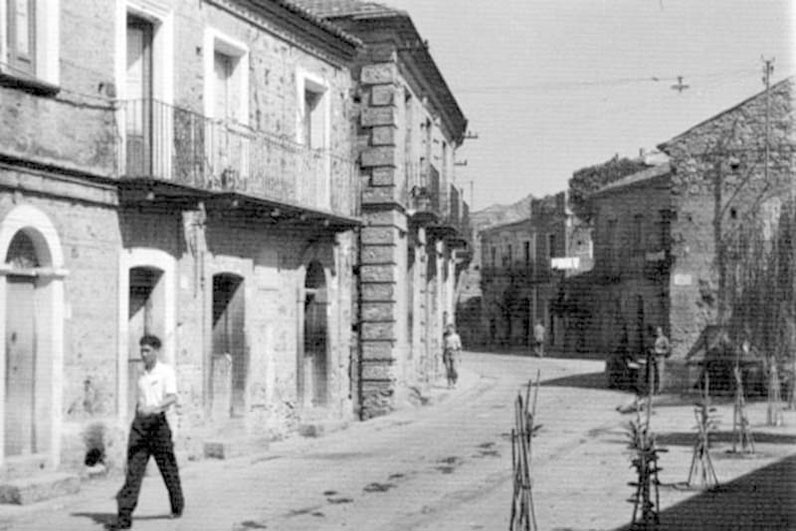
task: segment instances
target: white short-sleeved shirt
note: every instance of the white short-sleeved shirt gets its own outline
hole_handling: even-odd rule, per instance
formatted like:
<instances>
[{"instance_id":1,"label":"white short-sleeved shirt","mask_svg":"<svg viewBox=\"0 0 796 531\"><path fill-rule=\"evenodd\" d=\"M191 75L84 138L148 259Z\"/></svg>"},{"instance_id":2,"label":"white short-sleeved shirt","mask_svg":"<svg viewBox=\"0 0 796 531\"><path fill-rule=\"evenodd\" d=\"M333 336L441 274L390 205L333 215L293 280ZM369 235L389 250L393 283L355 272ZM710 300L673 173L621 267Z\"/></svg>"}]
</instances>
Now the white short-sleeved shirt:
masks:
<instances>
[{"instance_id":1,"label":"white short-sleeved shirt","mask_svg":"<svg viewBox=\"0 0 796 531\"><path fill-rule=\"evenodd\" d=\"M460 337L457 333L454 332L444 337L444 349L449 350L461 350L462 347Z\"/></svg>"},{"instance_id":2,"label":"white short-sleeved shirt","mask_svg":"<svg viewBox=\"0 0 796 531\"><path fill-rule=\"evenodd\" d=\"M139 405L146 407L159 407L163 402L167 394L177 394L176 377L173 368L166 364L157 361L154 366L149 372L145 370L138 380L139 398Z\"/></svg>"}]
</instances>

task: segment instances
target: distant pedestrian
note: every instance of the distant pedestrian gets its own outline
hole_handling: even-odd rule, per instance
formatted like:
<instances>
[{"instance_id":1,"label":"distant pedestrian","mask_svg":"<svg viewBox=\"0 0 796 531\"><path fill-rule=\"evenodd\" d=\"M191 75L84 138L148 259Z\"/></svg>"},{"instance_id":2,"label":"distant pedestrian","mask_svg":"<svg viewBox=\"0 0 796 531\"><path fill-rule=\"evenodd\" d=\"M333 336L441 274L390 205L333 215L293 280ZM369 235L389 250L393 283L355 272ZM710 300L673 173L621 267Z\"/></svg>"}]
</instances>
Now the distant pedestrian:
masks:
<instances>
[{"instance_id":1,"label":"distant pedestrian","mask_svg":"<svg viewBox=\"0 0 796 531\"><path fill-rule=\"evenodd\" d=\"M536 356L541 358L544 357L545 329L541 321L537 320L533 330L534 340L534 353Z\"/></svg>"},{"instance_id":2,"label":"distant pedestrian","mask_svg":"<svg viewBox=\"0 0 796 531\"><path fill-rule=\"evenodd\" d=\"M124 485L117 495L118 509L118 520L110 529L131 529L132 514L136 506L142 481L150 455L154 457L169 494L172 518L179 518L183 513L184 502L178 468L173 449L172 434L166 418L166 413L170 407L177 402L176 376L172 367L158 360L161 343L160 339L153 335L145 335L139 341L145 372L138 378L138 401L128 440L126 478Z\"/></svg>"},{"instance_id":3,"label":"distant pedestrian","mask_svg":"<svg viewBox=\"0 0 796 531\"><path fill-rule=\"evenodd\" d=\"M452 388L456 385L458 377L458 360L462 347L460 337L456 332L454 324L447 324L444 335L444 345L443 360L446 370L446 375L448 388Z\"/></svg>"},{"instance_id":4,"label":"distant pedestrian","mask_svg":"<svg viewBox=\"0 0 796 531\"><path fill-rule=\"evenodd\" d=\"M650 362L648 366L650 377L649 383L650 387L654 393L660 392L662 384L662 378L664 359L669 357L671 351L670 340L664 335L662 327L658 326L655 330L655 338L650 358Z\"/></svg>"}]
</instances>

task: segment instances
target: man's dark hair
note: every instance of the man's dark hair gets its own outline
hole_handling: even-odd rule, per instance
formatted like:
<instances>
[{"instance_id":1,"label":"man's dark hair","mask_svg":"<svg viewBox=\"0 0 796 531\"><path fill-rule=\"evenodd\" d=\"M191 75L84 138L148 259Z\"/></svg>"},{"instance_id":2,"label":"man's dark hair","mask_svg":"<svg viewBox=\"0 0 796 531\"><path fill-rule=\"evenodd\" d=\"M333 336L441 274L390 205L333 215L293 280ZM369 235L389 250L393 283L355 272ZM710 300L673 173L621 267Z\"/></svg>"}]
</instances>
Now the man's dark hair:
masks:
<instances>
[{"instance_id":1,"label":"man's dark hair","mask_svg":"<svg viewBox=\"0 0 796 531\"><path fill-rule=\"evenodd\" d=\"M150 334L142 336L139 342L139 346L149 346L158 351L161 347L161 340L157 336Z\"/></svg>"}]
</instances>

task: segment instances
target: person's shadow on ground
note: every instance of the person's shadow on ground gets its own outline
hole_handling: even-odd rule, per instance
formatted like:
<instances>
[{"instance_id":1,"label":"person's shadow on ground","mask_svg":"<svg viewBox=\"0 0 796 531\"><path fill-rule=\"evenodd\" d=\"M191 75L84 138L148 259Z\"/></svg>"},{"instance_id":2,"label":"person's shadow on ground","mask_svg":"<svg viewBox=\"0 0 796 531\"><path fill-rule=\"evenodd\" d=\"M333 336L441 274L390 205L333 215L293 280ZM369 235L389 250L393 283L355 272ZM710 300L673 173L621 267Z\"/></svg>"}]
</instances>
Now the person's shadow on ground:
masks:
<instances>
[{"instance_id":1,"label":"person's shadow on ground","mask_svg":"<svg viewBox=\"0 0 796 531\"><path fill-rule=\"evenodd\" d=\"M79 517L91 519L96 524L107 526L114 524L117 519L117 513L112 513L77 512L70 515L73 517ZM133 517L133 521L158 520L171 518L171 514L166 514L162 515L150 515L137 517Z\"/></svg>"}]
</instances>

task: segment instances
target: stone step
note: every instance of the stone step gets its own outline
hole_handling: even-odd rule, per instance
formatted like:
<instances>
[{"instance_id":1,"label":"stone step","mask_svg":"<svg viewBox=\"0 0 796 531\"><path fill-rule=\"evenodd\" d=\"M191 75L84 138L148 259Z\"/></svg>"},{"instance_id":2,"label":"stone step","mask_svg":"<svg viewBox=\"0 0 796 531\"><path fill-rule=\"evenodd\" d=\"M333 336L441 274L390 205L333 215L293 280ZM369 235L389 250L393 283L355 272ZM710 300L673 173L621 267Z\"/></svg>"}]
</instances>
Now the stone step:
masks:
<instances>
[{"instance_id":1,"label":"stone step","mask_svg":"<svg viewBox=\"0 0 796 531\"><path fill-rule=\"evenodd\" d=\"M218 459L225 460L267 450L269 446L268 440L251 440L243 438L229 439L225 438L223 439L210 439L203 442L203 454L205 459Z\"/></svg>"},{"instance_id":2,"label":"stone step","mask_svg":"<svg viewBox=\"0 0 796 531\"><path fill-rule=\"evenodd\" d=\"M348 428L349 422L344 420L314 420L302 422L298 425L298 433L304 437L319 437Z\"/></svg>"},{"instance_id":3,"label":"stone step","mask_svg":"<svg viewBox=\"0 0 796 531\"><path fill-rule=\"evenodd\" d=\"M50 473L48 474L39 474L24 478L21 478L0 482L0 503L25 505L80 492L80 480L77 475L62 473Z\"/></svg>"}]
</instances>

